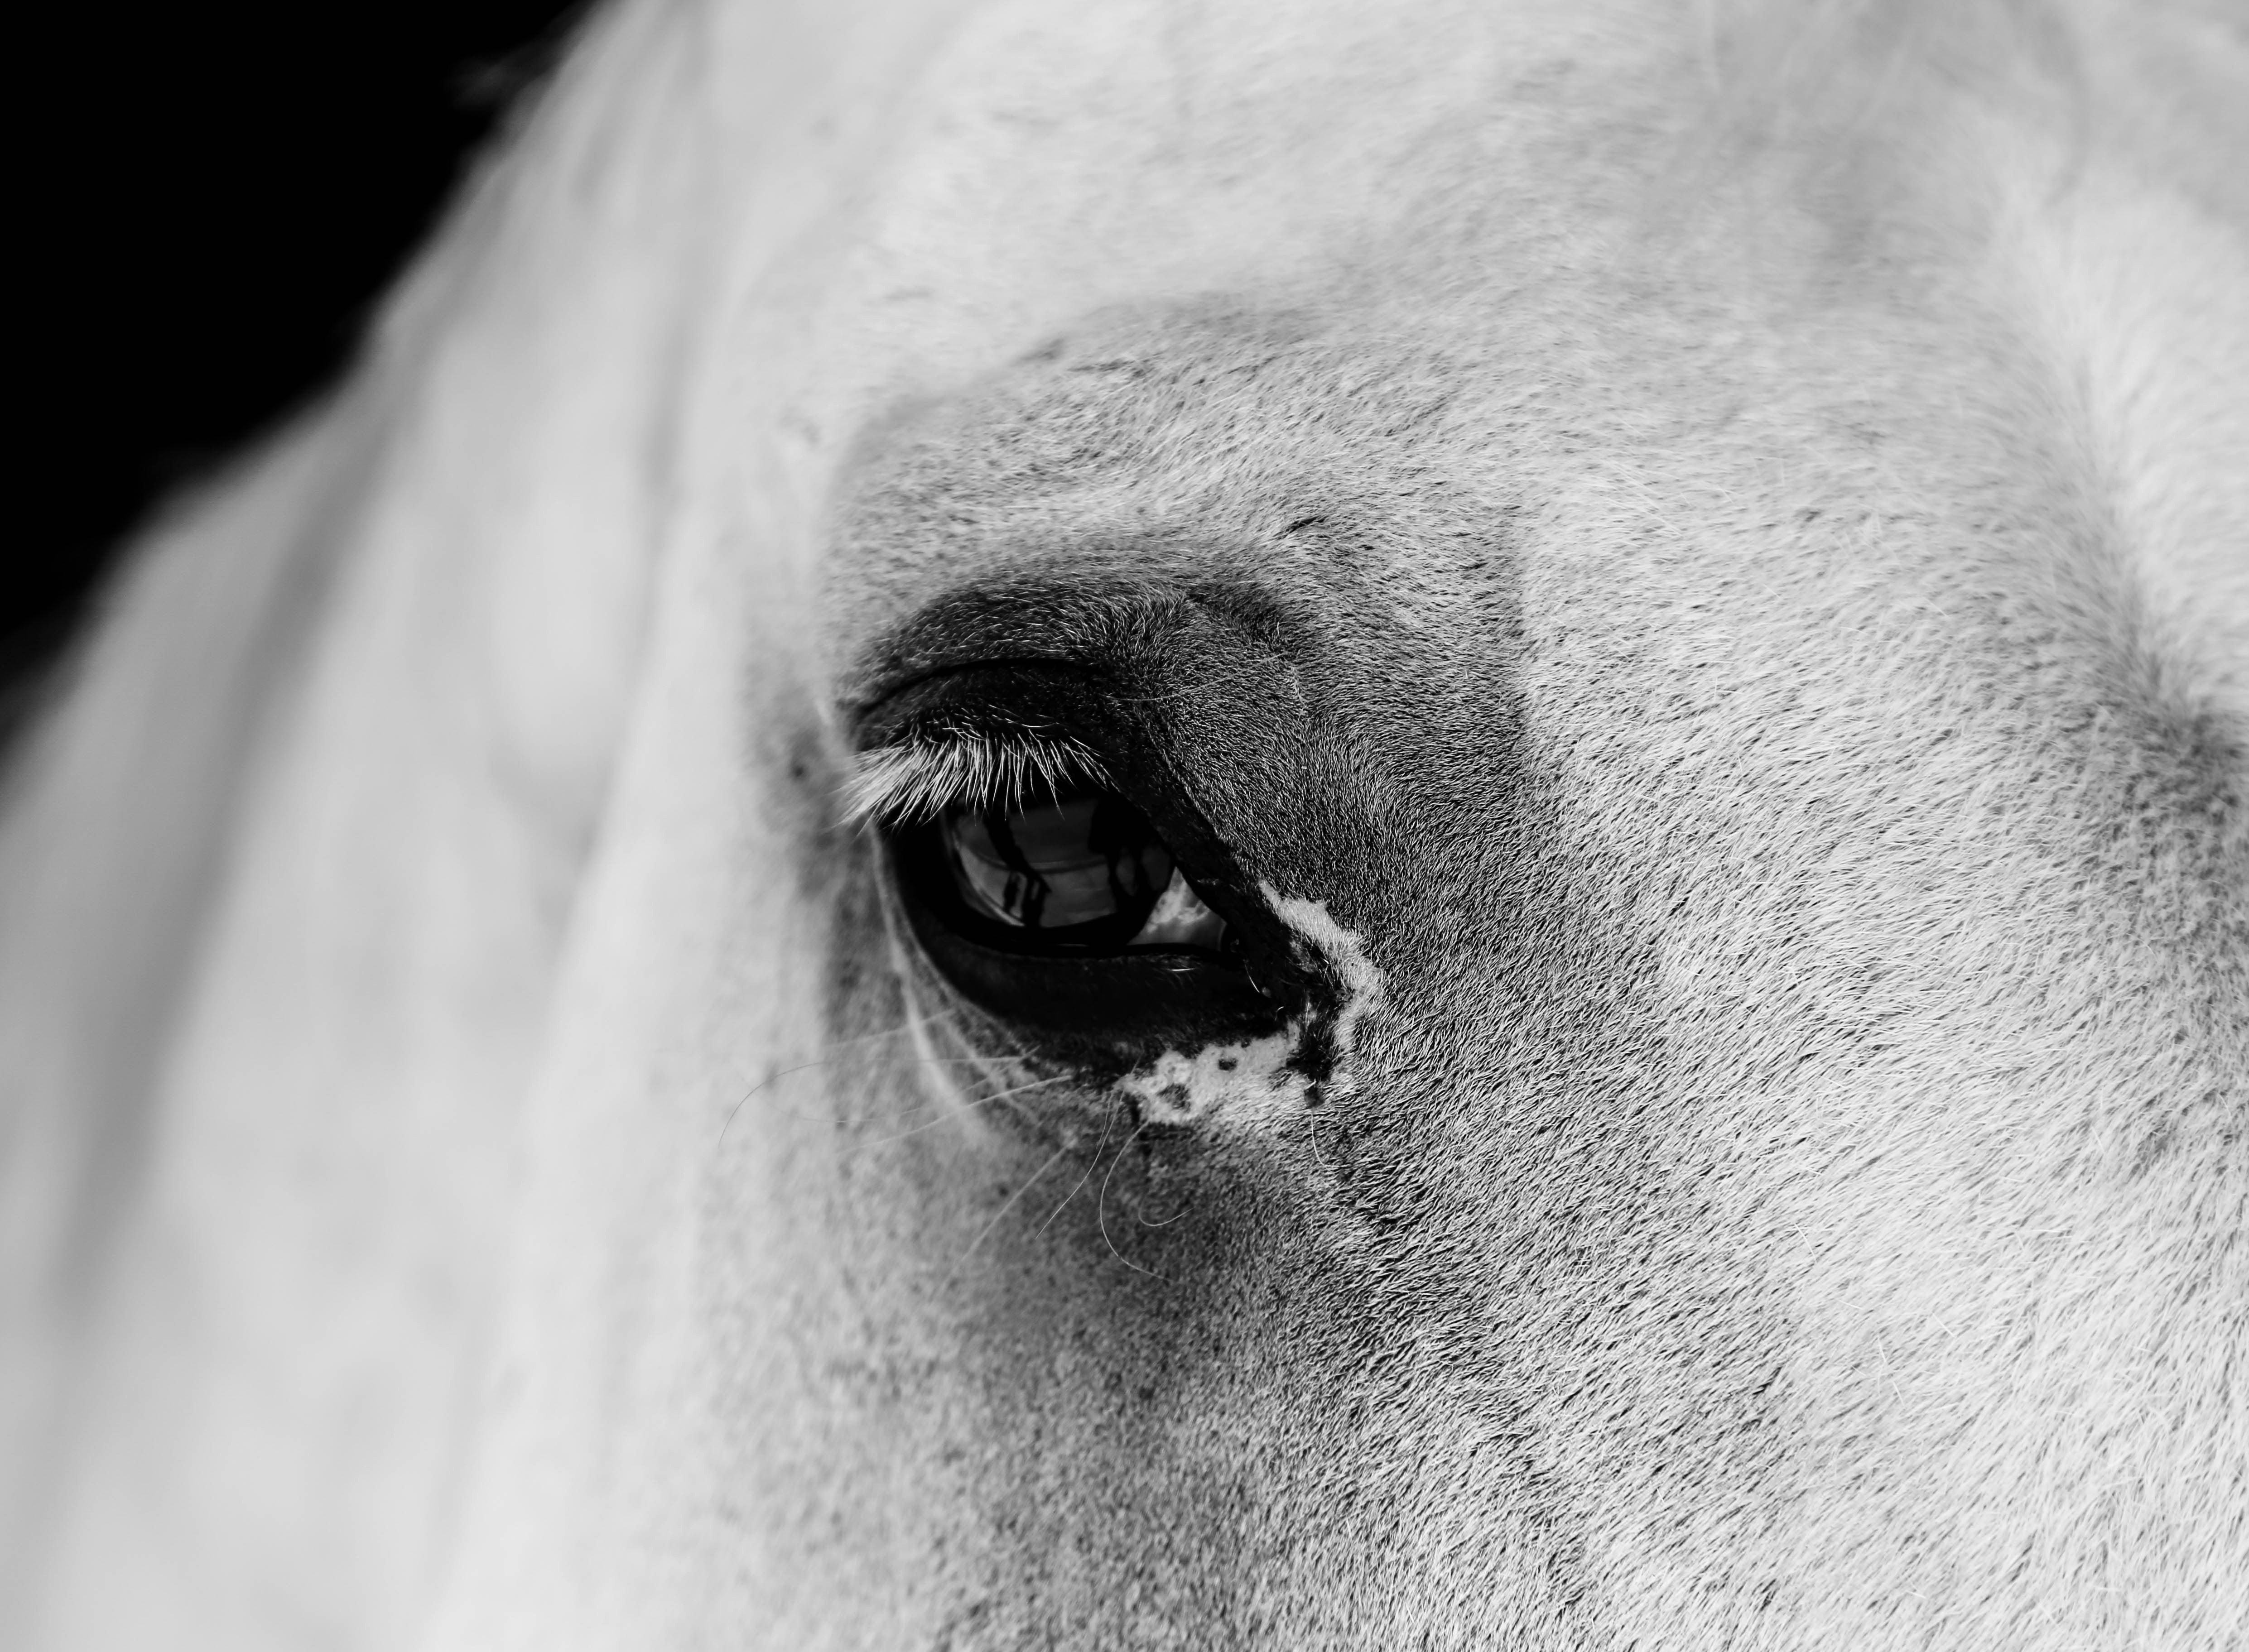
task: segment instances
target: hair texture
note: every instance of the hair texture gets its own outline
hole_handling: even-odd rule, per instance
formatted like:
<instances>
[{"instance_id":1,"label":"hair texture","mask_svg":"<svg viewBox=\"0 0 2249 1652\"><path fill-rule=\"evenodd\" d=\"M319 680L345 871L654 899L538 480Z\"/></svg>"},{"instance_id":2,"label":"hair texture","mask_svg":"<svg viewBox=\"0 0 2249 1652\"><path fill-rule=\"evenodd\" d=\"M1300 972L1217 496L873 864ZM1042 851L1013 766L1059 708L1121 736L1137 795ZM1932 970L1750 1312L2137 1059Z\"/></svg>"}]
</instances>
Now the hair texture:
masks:
<instances>
[{"instance_id":1,"label":"hair texture","mask_svg":"<svg viewBox=\"0 0 2249 1652\"><path fill-rule=\"evenodd\" d=\"M1785 132L1807 120L1857 122L1881 115L1915 72L1992 97L2025 89L2074 86L2080 74L2080 43L2091 21L2082 0L1705 0L1705 28L1710 76L1738 120Z\"/></svg>"}]
</instances>

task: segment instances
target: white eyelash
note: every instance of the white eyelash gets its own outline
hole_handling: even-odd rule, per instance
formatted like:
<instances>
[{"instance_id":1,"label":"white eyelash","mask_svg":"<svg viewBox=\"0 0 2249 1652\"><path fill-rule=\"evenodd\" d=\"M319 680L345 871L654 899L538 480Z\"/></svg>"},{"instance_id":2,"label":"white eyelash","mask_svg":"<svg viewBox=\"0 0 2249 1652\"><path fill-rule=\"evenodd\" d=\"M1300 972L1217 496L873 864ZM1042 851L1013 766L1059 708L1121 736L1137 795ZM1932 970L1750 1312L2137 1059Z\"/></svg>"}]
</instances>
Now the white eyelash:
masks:
<instances>
[{"instance_id":1,"label":"white eyelash","mask_svg":"<svg viewBox=\"0 0 2249 1652\"><path fill-rule=\"evenodd\" d=\"M842 792L845 816L851 824L871 820L898 826L937 818L949 811L966 808L1014 809L1035 792L1058 797L1065 785L1106 784L1100 761L1090 749L1068 737L1013 731L1003 734L949 729L859 754Z\"/></svg>"}]
</instances>

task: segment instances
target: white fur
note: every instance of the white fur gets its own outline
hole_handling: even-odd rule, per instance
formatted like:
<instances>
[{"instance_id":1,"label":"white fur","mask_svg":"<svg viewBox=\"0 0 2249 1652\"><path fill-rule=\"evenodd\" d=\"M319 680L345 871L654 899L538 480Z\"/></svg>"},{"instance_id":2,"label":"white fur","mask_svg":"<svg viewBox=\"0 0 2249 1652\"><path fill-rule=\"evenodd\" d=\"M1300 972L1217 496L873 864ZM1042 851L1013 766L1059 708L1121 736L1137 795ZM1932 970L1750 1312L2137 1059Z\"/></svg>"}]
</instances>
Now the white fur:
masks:
<instances>
[{"instance_id":1,"label":"white fur","mask_svg":"<svg viewBox=\"0 0 2249 1652\"><path fill-rule=\"evenodd\" d=\"M1283 897L1267 882L1260 888L1275 914L1300 938L1320 964L1331 974L1345 997L1336 1014L1333 1037L1338 1071L1329 1086L1338 1097L1355 1086L1349 1066L1361 1019L1380 1004L1385 987L1381 972L1368 956L1363 937L1335 922L1323 901Z\"/></svg>"},{"instance_id":2,"label":"white fur","mask_svg":"<svg viewBox=\"0 0 2249 1652\"><path fill-rule=\"evenodd\" d=\"M1290 1116L1304 1098L1306 1082L1286 1066L1301 1038L1301 1027L1249 1040L1207 1045L1191 1052L1168 1049L1121 1081L1121 1087L1135 1100L1144 1119L1161 1124L1232 1129L1272 1124Z\"/></svg>"}]
</instances>

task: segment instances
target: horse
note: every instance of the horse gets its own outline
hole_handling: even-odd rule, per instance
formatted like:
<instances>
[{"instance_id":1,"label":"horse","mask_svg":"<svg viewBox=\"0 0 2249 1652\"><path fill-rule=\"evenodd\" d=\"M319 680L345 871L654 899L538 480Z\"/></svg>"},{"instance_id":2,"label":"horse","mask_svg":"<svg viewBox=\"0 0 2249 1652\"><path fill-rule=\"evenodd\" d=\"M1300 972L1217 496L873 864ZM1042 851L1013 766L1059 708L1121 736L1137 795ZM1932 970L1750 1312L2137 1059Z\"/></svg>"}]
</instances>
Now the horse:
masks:
<instances>
[{"instance_id":1,"label":"horse","mask_svg":"<svg viewBox=\"0 0 2249 1652\"><path fill-rule=\"evenodd\" d=\"M2249 31L2230 0L629 0L594 15L323 402L151 532L14 767L0 852L6 1481L0 1636L29 1647L2016 1649L2236 1648L2249 1615L2249 841L2243 802L2249 663Z\"/></svg>"}]
</instances>

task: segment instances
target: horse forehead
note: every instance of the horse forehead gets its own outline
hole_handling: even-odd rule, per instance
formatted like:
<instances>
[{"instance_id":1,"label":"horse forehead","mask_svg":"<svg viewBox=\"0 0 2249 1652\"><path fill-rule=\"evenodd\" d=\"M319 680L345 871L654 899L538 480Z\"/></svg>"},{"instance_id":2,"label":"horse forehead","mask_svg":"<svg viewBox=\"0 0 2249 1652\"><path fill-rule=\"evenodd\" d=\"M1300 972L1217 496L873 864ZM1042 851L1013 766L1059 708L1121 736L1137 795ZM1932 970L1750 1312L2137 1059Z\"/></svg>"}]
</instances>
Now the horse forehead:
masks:
<instances>
[{"instance_id":1,"label":"horse forehead","mask_svg":"<svg viewBox=\"0 0 2249 1652\"><path fill-rule=\"evenodd\" d=\"M1742 145L1733 118L1771 90L1737 62L1712 67L1706 31L1670 7L1427 3L1393 11L1342 3L1291 10L1284 26L1222 6L1178 5L1086 17L994 7L972 21L925 77L931 118L901 132L855 253L806 330L827 342L804 410L829 435L873 426L893 527L874 528L864 464L843 484L856 518L829 580L843 655L937 591L1079 557L1126 518L1192 520L1283 583L1318 578L1312 537L1269 543L1251 528L1315 518L1345 492L1431 520L1433 479L1550 537L1515 564L1435 555L1441 532L1364 538L1360 559L1471 586L1496 575L1607 584L1616 601L1587 620L1658 627L1686 600L1723 605L1761 627L1813 620L1807 584L1847 577L1861 589L1858 631L1953 623L1958 591L2013 584L2019 605L2083 579L2119 478L2096 475L2075 415L2084 342L2033 332L2058 284L2016 257L2006 219L2072 188L2067 132L2047 105L1970 95L1914 124L1943 50L1837 69L1838 115L1817 73L1789 83L1785 142ZM2109 397L2128 412L2122 450L2176 454L2181 433L2225 428L2134 381ZM2205 480L2195 522L2156 522L2196 587L2222 562L2231 494ZM1721 9L1779 55L1799 31L1817 60L1834 44L1780 5ZM1904 33L1945 31L1949 12L1902 7ZM1025 356L1042 333L1072 355L1066 367ZM2113 337L2096 345L2134 363L2149 353ZM1970 35L2005 9L1961 8Z\"/></svg>"},{"instance_id":2,"label":"horse forehead","mask_svg":"<svg viewBox=\"0 0 2249 1652\"><path fill-rule=\"evenodd\" d=\"M1695 127L1700 97L1649 70L1646 48L1566 69L1588 81L1587 110L1617 81L1627 113L1572 154L1565 135L1602 123L1584 110L1544 111L1526 131L1509 96L1537 74L1517 64L1482 107L1437 124L1393 197L1358 202L1356 229L1263 270L1214 264L1185 294L1082 309L998 369L955 363L932 390L928 359L890 375L920 383L909 397L855 415L861 437L840 476L829 593L843 653L945 589L1097 568L1184 577L1211 563L1313 600L1341 572L1403 594L1475 591L1599 562L1640 601L1613 612L1649 624L1681 596L1746 603L1802 579L1817 563L1802 553L1852 520L2016 516L2051 526L2054 480L2073 481L2047 362L1992 302L1973 216L1941 175L1912 224L1914 272L1888 282L1871 209L1797 204L1703 178L1686 228L1620 175L1652 161L1667 128ZM1946 547L1856 560L1858 579L1928 590L2012 554L2005 536L1960 534ZM1768 564L1762 584L1725 578L1728 562ZM1772 516L1826 526L1791 536L1769 533ZM1566 213L1583 232L1558 237L1542 220ZM1226 202L1208 199L1185 216L1224 217Z\"/></svg>"},{"instance_id":3,"label":"horse forehead","mask_svg":"<svg viewBox=\"0 0 2249 1652\"><path fill-rule=\"evenodd\" d=\"M1083 483L1103 451L1111 483L1132 463L1138 490L1249 481L1286 465L1341 467L1376 434L1352 401L1379 395L1395 426L1465 393L1492 394L1494 349L1534 360L1619 307L1598 267L1614 252L1606 222L1640 198L1646 151L1699 102L1676 22L1627 27L1633 8L1470 7L1432 2L1394 15L1354 3L1303 7L1275 28L1215 5L1152 8L1109 53L1085 51L1086 17L1054 31L1071 38L1067 65L1049 62L1041 27L1022 27L1030 45L975 24L928 76L928 99L946 113L901 139L855 256L831 283L811 329L833 343L804 407L807 424L856 430L887 398L946 404L954 417L920 420L923 485L946 463L947 497L1028 506L1041 479ZM917 528L915 565L927 568L964 552ZM907 261L931 279L901 288L894 271ZM993 377L993 366L1038 342L1049 344ZM1035 129L1036 142L991 139L994 130ZM1199 509L1218 506L1223 486L1199 488ZM1510 288L1500 306L1465 299ZM861 401L829 386L865 385Z\"/></svg>"},{"instance_id":4,"label":"horse forehead","mask_svg":"<svg viewBox=\"0 0 2249 1652\"><path fill-rule=\"evenodd\" d=\"M1380 285L1362 268L1338 278L1355 291L1297 305L1195 300L1093 315L983 381L893 417L865 446L842 483L828 593L845 657L937 599L1021 584L1235 582L1316 620L1333 645L1398 627L1441 637L1468 668L1493 664L1492 605L1572 609L1585 630L1695 634L1728 609L1775 654L1831 622L1849 586L1862 597L1859 621L1877 630L1944 622L1943 590L2068 556L2057 544L2055 431L2015 377L1978 370L2020 351L2015 341L1974 327L1902 329L1879 312L1816 315L1792 338L1757 311L1769 295L1738 293L1723 326L1691 283L1633 315L1613 292L1521 293L1475 311ZM2067 569L2051 566L2030 594L2067 586ZM1554 312L1591 307L1582 326L1558 328Z\"/></svg>"}]
</instances>

